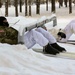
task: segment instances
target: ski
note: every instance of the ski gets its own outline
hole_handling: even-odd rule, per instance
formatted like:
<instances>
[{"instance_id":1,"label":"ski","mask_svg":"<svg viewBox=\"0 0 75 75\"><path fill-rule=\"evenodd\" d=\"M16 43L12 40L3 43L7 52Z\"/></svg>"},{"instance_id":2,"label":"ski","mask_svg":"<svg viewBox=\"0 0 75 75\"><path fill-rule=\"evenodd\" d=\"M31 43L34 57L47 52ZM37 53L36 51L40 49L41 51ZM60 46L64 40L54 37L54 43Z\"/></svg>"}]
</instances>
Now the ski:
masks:
<instances>
[{"instance_id":1,"label":"ski","mask_svg":"<svg viewBox=\"0 0 75 75\"><path fill-rule=\"evenodd\" d=\"M75 54L74 53L66 52L64 53L60 53L59 56L61 56L65 58L72 59L74 59L75 61Z\"/></svg>"},{"instance_id":2,"label":"ski","mask_svg":"<svg viewBox=\"0 0 75 75\"><path fill-rule=\"evenodd\" d=\"M67 42L67 44L70 44L75 45L75 42Z\"/></svg>"},{"instance_id":3,"label":"ski","mask_svg":"<svg viewBox=\"0 0 75 75\"><path fill-rule=\"evenodd\" d=\"M75 40L69 40L66 42L75 42Z\"/></svg>"},{"instance_id":4,"label":"ski","mask_svg":"<svg viewBox=\"0 0 75 75\"><path fill-rule=\"evenodd\" d=\"M69 40L68 39L67 44L70 44L75 45L75 40Z\"/></svg>"},{"instance_id":5,"label":"ski","mask_svg":"<svg viewBox=\"0 0 75 75\"><path fill-rule=\"evenodd\" d=\"M68 54L75 55L75 52L65 52L65 54Z\"/></svg>"},{"instance_id":6,"label":"ski","mask_svg":"<svg viewBox=\"0 0 75 75\"><path fill-rule=\"evenodd\" d=\"M47 54L43 54L49 57L58 58L64 59L75 60L75 55L72 55L63 53L61 54L62 53L55 55Z\"/></svg>"},{"instance_id":7,"label":"ski","mask_svg":"<svg viewBox=\"0 0 75 75\"><path fill-rule=\"evenodd\" d=\"M59 58L68 59L75 60L75 53L71 52L60 53L56 55L49 54L43 53L42 49L32 49L35 51L43 54L49 57Z\"/></svg>"}]
</instances>

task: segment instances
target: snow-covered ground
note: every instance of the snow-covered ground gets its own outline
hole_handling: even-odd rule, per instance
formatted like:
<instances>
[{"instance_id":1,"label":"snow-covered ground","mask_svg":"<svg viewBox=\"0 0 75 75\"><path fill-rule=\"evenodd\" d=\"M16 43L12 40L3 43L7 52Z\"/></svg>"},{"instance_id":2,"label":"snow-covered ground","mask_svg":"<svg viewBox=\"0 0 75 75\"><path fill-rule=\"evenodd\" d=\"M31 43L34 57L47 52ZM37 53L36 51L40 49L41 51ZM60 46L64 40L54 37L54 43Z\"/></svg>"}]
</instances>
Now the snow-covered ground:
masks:
<instances>
[{"instance_id":1,"label":"snow-covered ground","mask_svg":"<svg viewBox=\"0 0 75 75\"><path fill-rule=\"evenodd\" d=\"M40 53L38 53L34 51L31 49L27 49L25 45L17 44L19 45L14 45L4 44L0 43L0 75L75 75L75 60L68 59L64 59L58 58L48 57ZM69 15L70 14L65 14L69 12L66 12L66 9L68 10L68 9L63 7L64 8L58 9L58 6L57 9L58 10L56 14L57 14L57 27L64 28L66 25L67 24L72 20L73 20L75 16L74 11L75 13L75 10L73 10L73 13ZM20 16L21 14L20 19L22 20L18 23L17 24L17 25L19 24L21 28L21 25L29 25L37 20L37 18L39 18L44 15L48 17L49 15L50 17L51 13L49 12L43 12L43 15L39 16L37 15L36 17L35 12L36 11L33 11L35 16L31 17L21 17L22 16L24 16L23 12L22 14L21 12ZM15 18L17 17L12 17L10 16L14 16L14 10L12 9L14 9L12 6L11 10L12 10L7 18L10 24L10 26L14 24L12 23L14 23L19 20L19 17ZM65 47L68 52L75 52L75 45L68 44L62 43L64 44L58 43L59 44L64 47ZM42 6L41 7L42 10L40 11L44 11L45 7L44 9L44 5ZM39 47L37 48L42 48L38 45L35 45L34 48ZM75 38L74 34L70 39L75 39ZM3 14L4 12L4 8L5 7L1 8ZM49 24L45 25L48 27L46 28L50 28L50 25ZM20 28L17 26L14 26L18 29ZM48 14L50 13L50 15ZM0 15L2 15L1 13ZM64 10L61 10L62 9ZM41 13L42 15L42 12ZM61 13L62 12L64 13Z\"/></svg>"}]
</instances>

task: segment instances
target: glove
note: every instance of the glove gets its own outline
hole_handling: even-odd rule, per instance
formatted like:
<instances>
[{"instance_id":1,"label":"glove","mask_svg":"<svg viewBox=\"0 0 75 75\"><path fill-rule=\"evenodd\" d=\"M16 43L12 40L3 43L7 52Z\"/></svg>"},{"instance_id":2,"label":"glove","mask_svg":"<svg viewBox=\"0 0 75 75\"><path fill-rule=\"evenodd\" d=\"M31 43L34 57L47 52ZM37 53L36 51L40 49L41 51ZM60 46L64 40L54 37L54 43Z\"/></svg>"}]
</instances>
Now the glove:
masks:
<instances>
[{"instance_id":1,"label":"glove","mask_svg":"<svg viewBox=\"0 0 75 75\"><path fill-rule=\"evenodd\" d=\"M61 32L58 32L57 35L62 38L66 38L66 37L65 33Z\"/></svg>"}]
</instances>

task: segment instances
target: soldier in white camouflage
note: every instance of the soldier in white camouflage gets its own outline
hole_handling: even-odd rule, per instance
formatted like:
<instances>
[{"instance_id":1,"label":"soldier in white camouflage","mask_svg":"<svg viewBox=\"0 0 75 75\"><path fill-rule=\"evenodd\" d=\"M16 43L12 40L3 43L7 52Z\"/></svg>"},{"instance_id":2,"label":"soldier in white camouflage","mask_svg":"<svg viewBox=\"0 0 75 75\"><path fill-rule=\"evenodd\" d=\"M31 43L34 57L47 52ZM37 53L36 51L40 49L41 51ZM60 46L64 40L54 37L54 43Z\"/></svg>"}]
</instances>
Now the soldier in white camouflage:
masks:
<instances>
[{"instance_id":1,"label":"soldier in white camouflage","mask_svg":"<svg viewBox=\"0 0 75 75\"><path fill-rule=\"evenodd\" d=\"M18 31L14 29L11 27L10 28L6 18L2 16L0 16L0 43L4 43L13 44L17 44L18 42Z\"/></svg>"}]
</instances>

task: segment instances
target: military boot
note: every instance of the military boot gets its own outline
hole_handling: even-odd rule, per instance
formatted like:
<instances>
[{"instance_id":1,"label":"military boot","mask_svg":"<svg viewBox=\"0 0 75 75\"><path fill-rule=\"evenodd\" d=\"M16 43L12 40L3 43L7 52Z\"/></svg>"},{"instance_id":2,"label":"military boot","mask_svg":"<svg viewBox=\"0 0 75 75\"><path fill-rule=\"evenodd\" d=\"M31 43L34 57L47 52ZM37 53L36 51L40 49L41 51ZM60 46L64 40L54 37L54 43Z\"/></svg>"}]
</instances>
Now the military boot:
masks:
<instances>
[{"instance_id":1,"label":"military boot","mask_svg":"<svg viewBox=\"0 0 75 75\"><path fill-rule=\"evenodd\" d=\"M64 48L60 46L56 43L52 43L54 44L51 44L51 46L61 52L66 52L65 48Z\"/></svg>"},{"instance_id":2,"label":"military boot","mask_svg":"<svg viewBox=\"0 0 75 75\"><path fill-rule=\"evenodd\" d=\"M59 53L59 51L51 46L52 45L48 44L43 48L43 52L48 54L52 54L55 55Z\"/></svg>"}]
</instances>

